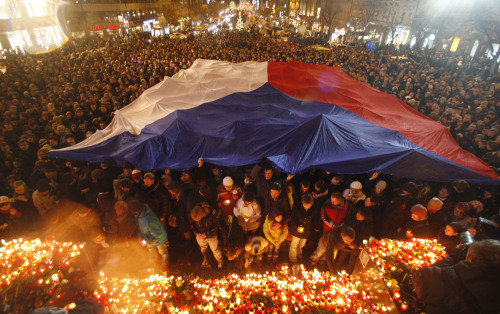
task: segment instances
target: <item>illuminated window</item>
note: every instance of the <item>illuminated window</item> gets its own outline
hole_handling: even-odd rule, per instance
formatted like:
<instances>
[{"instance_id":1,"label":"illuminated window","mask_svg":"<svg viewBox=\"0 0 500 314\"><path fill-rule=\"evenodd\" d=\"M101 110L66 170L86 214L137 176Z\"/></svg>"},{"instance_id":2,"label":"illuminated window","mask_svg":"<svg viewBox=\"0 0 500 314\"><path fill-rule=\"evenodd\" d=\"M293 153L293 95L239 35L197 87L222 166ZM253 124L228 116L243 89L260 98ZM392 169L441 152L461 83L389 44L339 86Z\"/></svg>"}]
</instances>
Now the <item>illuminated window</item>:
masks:
<instances>
[{"instance_id":1,"label":"illuminated window","mask_svg":"<svg viewBox=\"0 0 500 314\"><path fill-rule=\"evenodd\" d=\"M63 37L61 32L57 26L51 26L38 28L33 29L36 39L38 45L46 50L50 50L55 48L61 45L64 41Z\"/></svg>"},{"instance_id":2,"label":"illuminated window","mask_svg":"<svg viewBox=\"0 0 500 314\"><path fill-rule=\"evenodd\" d=\"M48 1L44 0L24 0L24 3L29 17L39 17L44 16L51 15L53 10L50 5Z\"/></svg>"},{"instance_id":3,"label":"illuminated window","mask_svg":"<svg viewBox=\"0 0 500 314\"><path fill-rule=\"evenodd\" d=\"M19 11L18 2L15 0L0 0L0 19L8 19L21 18L22 16L20 9Z\"/></svg>"},{"instance_id":4,"label":"illuminated window","mask_svg":"<svg viewBox=\"0 0 500 314\"><path fill-rule=\"evenodd\" d=\"M23 49L26 47L30 47L33 45L30 38L28 33L25 29L21 31L11 32L7 34L10 44L13 49L19 48Z\"/></svg>"}]
</instances>

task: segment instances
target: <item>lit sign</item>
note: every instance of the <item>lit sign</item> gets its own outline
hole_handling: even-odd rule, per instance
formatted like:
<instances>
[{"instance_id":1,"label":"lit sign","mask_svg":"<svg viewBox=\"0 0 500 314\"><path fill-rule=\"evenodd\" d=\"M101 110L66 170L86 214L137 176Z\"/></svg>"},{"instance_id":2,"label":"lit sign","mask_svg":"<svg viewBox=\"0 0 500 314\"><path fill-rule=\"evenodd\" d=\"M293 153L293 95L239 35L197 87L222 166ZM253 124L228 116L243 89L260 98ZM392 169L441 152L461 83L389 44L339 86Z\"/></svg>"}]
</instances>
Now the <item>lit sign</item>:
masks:
<instances>
[{"instance_id":1,"label":"lit sign","mask_svg":"<svg viewBox=\"0 0 500 314\"><path fill-rule=\"evenodd\" d=\"M460 42L460 38L455 38L450 48L451 53L452 52L456 52L459 44Z\"/></svg>"},{"instance_id":2,"label":"lit sign","mask_svg":"<svg viewBox=\"0 0 500 314\"><path fill-rule=\"evenodd\" d=\"M90 30L94 31L99 30L103 30L102 25L90 25ZM109 24L108 26L107 24L107 29L110 30L117 30L119 29L119 25L117 24Z\"/></svg>"}]
</instances>

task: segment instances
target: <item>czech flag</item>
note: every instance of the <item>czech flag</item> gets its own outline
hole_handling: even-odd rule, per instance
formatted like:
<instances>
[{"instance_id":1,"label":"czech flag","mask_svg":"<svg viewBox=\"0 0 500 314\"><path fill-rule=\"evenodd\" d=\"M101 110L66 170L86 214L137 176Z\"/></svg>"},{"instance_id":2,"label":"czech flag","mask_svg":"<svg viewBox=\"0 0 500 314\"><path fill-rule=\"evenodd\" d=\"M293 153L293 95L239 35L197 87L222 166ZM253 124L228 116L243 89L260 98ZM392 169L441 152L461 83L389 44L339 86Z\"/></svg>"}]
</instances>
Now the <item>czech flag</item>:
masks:
<instances>
[{"instance_id":1,"label":"czech flag","mask_svg":"<svg viewBox=\"0 0 500 314\"><path fill-rule=\"evenodd\" d=\"M379 171L388 174L420 180L449 181L464 179L472 183L493 183L499 178L496 172L474 155L460 148L446 127L418 112L392 95L388 95L352 78L339 68L295 62L277 63L255 62L233 63L209 60L196 60L189 69L182 71L147 90L135 101L114 113L114 119L107 128L71 147L49 151L49 157L96 162L109 161L118 166L127 161L142 170L159 169L187 169L197 164L199 156L207 162L223 166L237 166L257 163L265 157L278 168L287 173L296 174L315 168L341 174L355 174Z\"/></svg>"}]
</instances>

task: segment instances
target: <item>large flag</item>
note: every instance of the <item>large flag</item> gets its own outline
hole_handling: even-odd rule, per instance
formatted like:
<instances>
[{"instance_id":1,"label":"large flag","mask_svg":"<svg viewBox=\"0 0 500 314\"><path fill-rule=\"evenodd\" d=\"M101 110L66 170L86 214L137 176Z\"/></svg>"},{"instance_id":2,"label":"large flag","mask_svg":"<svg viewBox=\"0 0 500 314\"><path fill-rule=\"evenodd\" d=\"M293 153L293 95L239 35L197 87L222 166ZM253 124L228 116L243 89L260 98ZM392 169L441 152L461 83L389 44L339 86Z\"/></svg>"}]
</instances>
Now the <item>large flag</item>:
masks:
<instances>
[{"instance_id":1,"label":"large flag","mask_svg":"<svg viewBox=\"0 0 500 314\"><path fill-rule=\"evenodd\" d=\"M295 62L277 63L255 62L233 63L209 60L196 60L189 69L182 71L147 90L131 104L115 112L114 118L108 127L74 146L50 151L50 157L72 160L84 160L93 162L110 161L118 166L128 161L141 170L160 169L188 169L195 165L200 156L207 162L224 166L236 166L256 163L265 157L283 172L296 174L314 167L336 173L353 174L380 171L387 174L422 180L447 181L462 179L479 183L492 183L499 178L496 172L474 155L460 148L446 127L421 114L392 95L388 95L352 78L339 68Z\"/></svg>"}]
</instances>

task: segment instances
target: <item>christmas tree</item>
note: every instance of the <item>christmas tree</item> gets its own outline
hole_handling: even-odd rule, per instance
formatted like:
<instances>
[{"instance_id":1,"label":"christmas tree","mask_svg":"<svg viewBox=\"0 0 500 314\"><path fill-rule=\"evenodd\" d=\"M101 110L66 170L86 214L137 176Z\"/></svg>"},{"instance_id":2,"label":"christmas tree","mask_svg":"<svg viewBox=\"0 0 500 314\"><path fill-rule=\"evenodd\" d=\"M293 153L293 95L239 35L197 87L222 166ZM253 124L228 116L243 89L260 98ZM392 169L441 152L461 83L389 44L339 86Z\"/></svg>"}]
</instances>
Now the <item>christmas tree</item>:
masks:
<instances>
[{"instance_id":1,"label":"christmas tree","mask_svg":"<svg viewBox=\"0 0 500 314\"><path fill-rule=\"evenodd\" d=\"M244 26L242 19L241 12L240 10L239 14L238 21L237 19L236 29L239 31L243 30Z\"/></svg>"}]
</instances>

